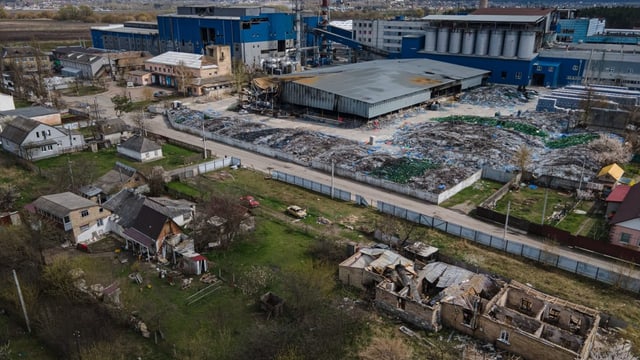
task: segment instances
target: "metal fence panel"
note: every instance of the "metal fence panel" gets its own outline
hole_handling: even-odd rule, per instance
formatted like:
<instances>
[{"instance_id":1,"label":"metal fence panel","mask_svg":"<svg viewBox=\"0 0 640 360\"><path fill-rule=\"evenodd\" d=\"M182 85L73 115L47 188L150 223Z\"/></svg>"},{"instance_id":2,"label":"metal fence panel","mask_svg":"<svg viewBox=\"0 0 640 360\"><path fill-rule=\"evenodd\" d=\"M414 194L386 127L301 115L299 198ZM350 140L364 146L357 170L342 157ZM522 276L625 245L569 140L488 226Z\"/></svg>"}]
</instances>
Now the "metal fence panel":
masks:
<instances>
[{"instance_id":1,"label":"metal fence panel","mask_svg":"<svg viewBox=\"0 0 640 360\"><path fill-rule=\"evenodd\" d=\"M475 241L476 233L476 231L465 227L461 227L461 231L460 236L466 239Z\"/></svg>"},{"instance_id":2,"label":"metal fence panel","mask_svg":"<svg viewBox=\"0 0 640 360\"><path fill-rule=\"evenodd\" d=\"M557 266L559 262L560 256L543 250L542 252L541 250L541 255L539 261L546 264L553 266Z\"/></svg>"},{"instance_id":3,"label":"metal fence panel","mask_svg":"<svg viewBox=\"0 0 640 360\"><path fill-rule=\"evenodd\" d=\"M557 266L558 268L571 272L575 272L578 265L576 260L571 259L561 256L558 259Z\"/></svg>"},{"instance_id":4,"label":"metal fence panel","mask_svg":"<svg viewBox=\"0 0 640 360\"><path fill-rule=\"evenodd\" d=\"M410 221L414 223L419 224L420 222L420 215L422 214L409 210L407 210L406 215L406 220Z\"/></svg>"},{"instance_id":5,"label":"metal fence panel","mask_svg":"<svg viewBox=\"0 0 640 360\"><path fill-rule=\"evenodd\" d=\"M421 215L419 223L426 226L433 227L434 227L434 218L431 217L427 215Z\"/></svg>"},{"instance_id":6,"label":"metal fence panel","mask_svg":"<svg viewBox=\"0 0 640 360\"><path fill-rule=\"evenodd\" d=\"M598 271L598 267L588 264L582 262L578 262L578 267L577 265L576 273L590 278L595 279Z\"/></svg>"},{"instance_id":7,"label":"metal fence panel","mask_svg":"<svg viewBox=\"0 0 640 360\"><path fill-rule=\"evenodd\" d=\"M504 250L506 245L506 241L504 239L496 237L492 237L490 246L497 249L502 250Z\"/></svg>"},{"instance_id":8,"label":"metal fence panel","mask_svg":"<svg viewBox=\"0 0 640 360\"><path fill-rule=\"evenodd\" d=\"M492 241L491 240L492 236L491 235L480 232L476 232L476 242L486 246L491 246Z\"/></svg>"},{"instance_id":9,"label":"metal fence panel","mask_svg":"<svg viewBox=\"0 0 640 360\"><path fill-rule=\"evenodd\" d=\"M513 241L508 241L506 251L509 253L514 254L518 256L520 256L523 250L523 244Z\"/></svg>"},{"instance_id":10,"label":"metal fence panel","mask_svg":"<svg viewBox=\"0 0 640 360\"><path fill-rule=\"evenodd\" d=\"M449 223L447 227L447 231L448 233L459 237L460 236L462 227L458 225L450 223Z\"/></svg>"},{"instance_id":11,"label":"metal fence panel","mask_svg":"<svg viewBox=\"0 0 640 360\"><path fill-rule=\"evenodd\" d=\"M605 269L599 268L597 272L596 280L612 285L615 284L621 280L623 281L626 279L620 279L623 278L619 274L609 271Z\"/></svg>"},{"instance_id":12,"label":"metal fence panel","mask_svg":"<svg viewBox=\"0 0 640 360\"><path fill-rule=\"evenodd\" d=\"M447 222L439 219L434 219L434 228L444 232L447 232L448 224Z\"/></svg>"},{"instance_id":13,"label":"metal fence panel","mask_svg":"<svg viewBox=\"0 0 640 360\"><path fill-rule=\"evenodd\" d=\"M527 245L523 245L522 250L522 256L526 257L527 258L532 259L537 261L540 256L540 250L537 248L532 247Z\"/></svg>"}]
</instances>

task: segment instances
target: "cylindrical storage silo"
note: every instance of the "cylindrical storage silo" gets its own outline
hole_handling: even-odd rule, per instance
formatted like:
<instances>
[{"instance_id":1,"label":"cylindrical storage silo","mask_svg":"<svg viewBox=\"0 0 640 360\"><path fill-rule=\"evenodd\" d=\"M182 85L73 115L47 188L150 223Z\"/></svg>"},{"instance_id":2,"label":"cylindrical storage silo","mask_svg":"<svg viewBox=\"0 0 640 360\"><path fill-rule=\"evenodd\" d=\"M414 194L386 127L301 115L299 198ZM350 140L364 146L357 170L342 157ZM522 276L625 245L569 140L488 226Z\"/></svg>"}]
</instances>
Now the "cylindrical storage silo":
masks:
<instances>
[{"instance_id":1,"label":"cylindrical storage silo","mask_svg":"<svg viewBox=\"0 0 640 360\"><path fill-rule=\"evenodd\" d=\"M505 33L503 48L502 56L507 57L515 57L517 52L517 47L519 35L518 31L510 30Z\"/></svg>"},{"instance_id":2,"label":"cylindrical storage silo","mask_svg":"<svg viewBox=\"0 0 640 360\"><path fill-rule=\"evenodd\" d=\"M461 47L462 34L462 30L460 29L453 29L450 34L449 45L449 53L453 54L457 54L460 53Z\"/></svg>"},{"instance_id":3,"label":"cylindrical storage silo","mask_svg":"<svg viewBox=\"0 0 640 360\"><path fill-rule=\"evenodd\" d=\"M482 29L477 32L477 35L475 43L475 55L482 56L486 55L488 50L489 38L489 30L485 29Z\"/></svg>"},{"instance_id":4,"label":"cylindrical storage silo","mask_svg":"<svg viewBox=\"0 0 640 360\"><path fill-rule=\"evenodd\" d=\"M425 51L429 51L431 52L435 51L436 47L437 35L437 28L430 27L426 29L425 40Z\"/></svg>"},{"instance_id":5,"label":"cylindrical storage silo","mask_svg":"<svg viewBox=\"0 0 640 360\"><path fill-rule=\"evenodd\" d=\"M438 30L437 45L437 52L443 53L447 52L448 48L449 34L449 28L441 28Z\"/></svg>"},{"instance_id":6,"label":"cylindrical storage silo","mask_svg":"<svg viewBox=\"0 0 640 360\"><path fill-rule=\"evenodd\" d=\"M468 55L472 54L474 50L475 36L475 30L473 29L466 29L468 30L464 30L462 37L462 54Z\"/></svg>"},{"instance_id":7,"label":"cylindrical storage silo","mask_svg":"<svg viewBox=\"0 0 640 360\"><path fill-rule=\"evenodd\" d=\"M503 40L504 34L504 30L492 30L491 33L490 37L489 50L489 56L501 56L502 52Z\"/></svg>"},{"instance_id":8,"label":"cylindrical storage silo","mask_svg":"<svg viewBox=\"0 0 640 360\"><path fill-rule=\"evenodd\" d=\"M522 31L520 34L520 39L518 49L518 58L531 58L535 52L535 32L529 31Z\"/></svg>"}]
</instances>

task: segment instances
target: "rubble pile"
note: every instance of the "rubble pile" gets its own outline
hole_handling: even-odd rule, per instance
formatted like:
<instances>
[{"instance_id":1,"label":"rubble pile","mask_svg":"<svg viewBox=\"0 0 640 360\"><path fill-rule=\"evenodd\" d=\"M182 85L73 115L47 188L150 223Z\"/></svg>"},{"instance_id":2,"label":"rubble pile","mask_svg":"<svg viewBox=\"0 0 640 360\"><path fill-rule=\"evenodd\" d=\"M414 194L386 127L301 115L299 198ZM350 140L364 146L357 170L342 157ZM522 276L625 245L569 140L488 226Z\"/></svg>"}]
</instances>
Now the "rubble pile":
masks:
<instances>
[{"instance_id":1,"label":"rubble pile","mask_svg":"<svg viewBox=\"0 0 640 360\"><path fill-rule=\"evenodd\" d=\"M552 175L577 180L586 169L596 171L595 164L584 164L584 158L590 158L587 144L599 135L591 133L567 134L567 129L573 128L577 121L575 114L561 113L534 113L526 112L505 116L488 117L468 116L451 116L418 123L402 122L392 137L367 144L310 130L291 128L272 128L262 122L243 118L181 109L172 111L176 123L200 129L204 124L204 129L208 132L267 147L291 154L304 162L318 161L329 164L333 161L337 167L350 171L363 173L434 193L439 193L457 184L485 166L508 171L516 170L514 158L516 153L522 146L526 146L532 155L528 170L537 175ZM488 90L466 93L467 101L479 101L481 94L486 101L498 103L503 100L513 103L514 91L523 94L509 87L494 86ZM382 127L402 121L401 113L397 118L377 121L374 125ZM413 110L403 115L411 117L419 114Z\"/></svg>"},{"instance_id":2,"label":"rubble pile","mask_svg":"<svg viewBox=\"0 0 640 360\"><path fill-rule=\"evenodd\" d=\"M528 90L520 91L512 86L502 85L493 85L489 86L476 88L461 94L458 101L462 104L468 104L489 107L508 107L514 105L516 101L527 102L531 99L537 97L538 93L534 90Z\"/></svg>"}]
</instances>

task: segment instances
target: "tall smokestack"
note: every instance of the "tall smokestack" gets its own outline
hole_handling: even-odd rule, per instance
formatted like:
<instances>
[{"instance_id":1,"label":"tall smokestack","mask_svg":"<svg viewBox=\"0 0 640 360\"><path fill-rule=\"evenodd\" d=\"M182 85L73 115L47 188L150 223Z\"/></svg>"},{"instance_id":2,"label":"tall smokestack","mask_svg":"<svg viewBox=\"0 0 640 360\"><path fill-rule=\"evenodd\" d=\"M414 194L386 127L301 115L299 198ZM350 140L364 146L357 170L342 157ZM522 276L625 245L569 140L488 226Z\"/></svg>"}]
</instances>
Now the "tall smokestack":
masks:
<instances>
[{"instance_id":1,"label":"tall smokestack","mask_svg":"<svg viewBox=\"0 0 640 360\"><path fill-rule=\"evenodd\" d=\"M322 0L321 5L321 18L319 26L322 30L327 31L328 24L329 22L328 18L329 12L329 0ZM321 60L327 58L327 46L328 48L326 37L323 33L320 48L320 56Z\"/></svg>"},{"instance_id":2,"label":"tall smokestack","mask_svg":"<svg viewBox=\"0 0 640 360\"><path fill-rule=\"evenodd\" d=\"M488 0L480 0L479 3L479 8L482 9L488 8Z\"/></svg>"}]
</instances>

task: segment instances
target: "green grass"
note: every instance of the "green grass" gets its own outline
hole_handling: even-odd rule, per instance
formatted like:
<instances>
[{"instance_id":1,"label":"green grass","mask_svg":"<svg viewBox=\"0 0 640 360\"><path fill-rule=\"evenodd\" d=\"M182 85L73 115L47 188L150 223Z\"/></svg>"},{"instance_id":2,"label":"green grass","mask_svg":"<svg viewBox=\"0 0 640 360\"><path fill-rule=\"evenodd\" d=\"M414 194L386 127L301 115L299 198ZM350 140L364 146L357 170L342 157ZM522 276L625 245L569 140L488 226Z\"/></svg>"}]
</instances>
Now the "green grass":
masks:
<instances>
[{"instance_id":1,"label":"green grass","mask_svg":"<svg viewBox=\"0 0 640 360\"><path fill-rule=\"evenodd\" d=\"M453 206L467 202L477 206L495 192L502 187L502 184L489 180L482 179L477 181L472 185L464 189L446 201L441 204L441 206L449 208L453 207Z\"/></svg>"},{"instance_id":2,"label":"green grass","mask_svg":"<svg viewBox=\"0 0 640 360\"><path fill-rule=\"evenodd\" d=\"M2 356L3 359L33 359L52 360L57 358L51 354L49 350L42 346L36 337L27 333L26 328L20 324L13 323L7 316L0 316L0 337L3 342L9 340L9 353L7 357Z\"/></svg>"},{"instance_id":3,"label":"green grass","mask_svg":"<svg viewBox=\"0 0 640 360\"><path fill-rule=\"evenodd\" d=\"M577 214L573 211L568 213L566 217L556 224L556 227L568 231L573 234L588 235L591 229L591 226L595 223L595 219L603 216L599 215ZM580 210L588 212L595 203L588 201L582 201L576 206L576 210Z\"/></svg>"},{"instance_id":4,"label":"green grass","mask_svg":"<svg viewBox=\"0 0 640 360\"><path fill-rule=\"evenodd\" d=\"M167 184L167 187L172 190L176 191L187 196L195 198L200 198L202 197L202 193L197 189L190 185L189 184L177 181L174 181Z\"/></svg>"},{"instance_id":5,"label":"green grass","mask_svg":"<svg viewBox=\"0 0 640 360\"><path fill-rule=\"evenodd\" d=\"M501 200L497 202L495 211L506 214L508 205L510 201L510 216L518 217L536 223L540 223L544 207L545 189L541 188L532 189L526 187L521 187L519 191L509 191ZM559 211L566 207L572 206L575 200L571 195L549 189L547 193L547 202L545 212L545 217L547 218L555 211ZM545 223L549 223L546 219Z\"/></svg>"},{"instance_id":6,"label":"green grass","mask_svg":"<svg viewBox=\"0 0 640 360\"><path fill-rule=\"evenodd\" d=\"M16 108L21 108L28 107L32 106L32 102L30 102L30 101L18 98L14 98L14 104Z\"/></svg>"},{"instance_id":7,"label":"green grass","mask_svg":"<svg viewBox=\"0 0 640 360\"><path fill-rule=\"evenodd\" d=\"M40 160L34 163L39 167L43 169L51 169L55 168L68 167L68 162L74 163L82 166L85 170L94 172L100 176L106 173L114 167L116 162L119 162L137 169L144 173L148 172L155 166L161 166L166 170L176 169L196 160L201 160L197 153L171 144L165 144L162 146L164 158L158 160L144 163L138 162L122 156L118 154L116 148L103 149L95 153L88 151L81 152Z\"/></svg>"}]
</instances>

